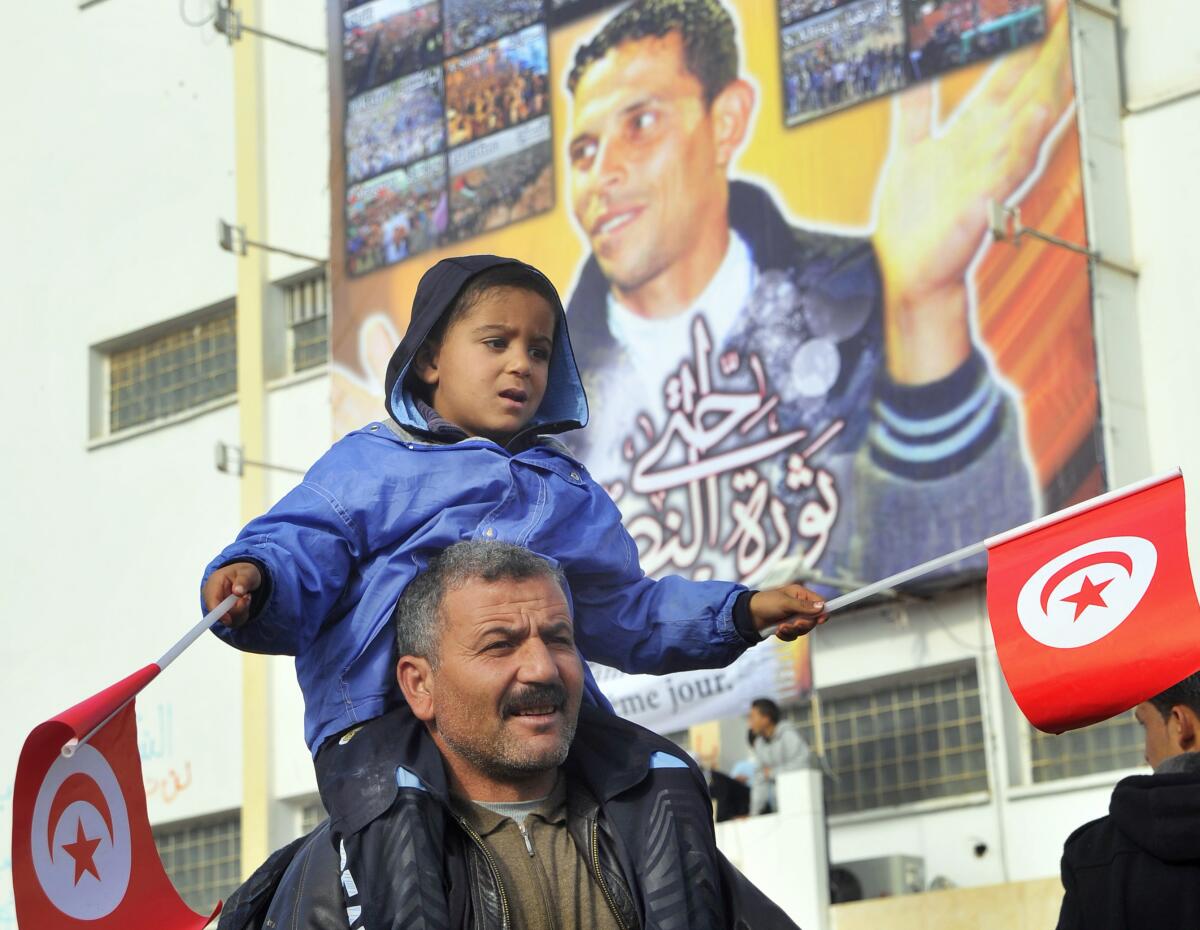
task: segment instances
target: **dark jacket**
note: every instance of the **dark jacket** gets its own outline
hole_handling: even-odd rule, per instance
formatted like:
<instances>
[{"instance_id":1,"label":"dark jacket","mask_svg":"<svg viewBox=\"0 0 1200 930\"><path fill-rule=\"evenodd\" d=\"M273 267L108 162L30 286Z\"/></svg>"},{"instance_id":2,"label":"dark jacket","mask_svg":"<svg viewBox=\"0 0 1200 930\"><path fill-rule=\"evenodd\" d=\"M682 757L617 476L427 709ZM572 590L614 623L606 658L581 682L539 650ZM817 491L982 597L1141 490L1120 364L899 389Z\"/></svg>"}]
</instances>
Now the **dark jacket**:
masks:
<instances>
[{"instance_id":1,"label":"dark jacket","mask_svg":"<svg viewBox=\"0 0 1200 930\"><path fill-rule=\"evenodd\" d=\"M576 736L564 768L573 790L567 826L623 927L786 930L796 925L727 861L716 848L710 804L701 773L674 744L621 718L584 706ZM400 709L366 725L383 728L375 737L397 736L365 740L356 787L371 786L393 798L385 831L374 830L374 842L396 862L390 899L407 903L402 915L373 915L364 900L363 924L368 928L421 926L427 930L510 927L505 888L484 844L451 809L442 760L428 739L417 752L403 745L406 709ZM338 860L327 823L269 859L227 902L218 930L345 930L347 924ZM416 759L412 768L395 769L396 758ZM334 835L346 826L334 823Z\"/></svg>"},{"instance_id":2,"label":"dark jacket","mask_svg":"<svg viewBox=\"0 0 1200 930\"><path fill-rule=\"evenodd\" d=\"M1200 927L1200 753L1189 753L1170 768L1182 770L1124 778L1113 791L1109 814L1076 830L1066 841L1061 867L1065 895L1057 930L1171 930Z\"/></svg>"}]
</instances>

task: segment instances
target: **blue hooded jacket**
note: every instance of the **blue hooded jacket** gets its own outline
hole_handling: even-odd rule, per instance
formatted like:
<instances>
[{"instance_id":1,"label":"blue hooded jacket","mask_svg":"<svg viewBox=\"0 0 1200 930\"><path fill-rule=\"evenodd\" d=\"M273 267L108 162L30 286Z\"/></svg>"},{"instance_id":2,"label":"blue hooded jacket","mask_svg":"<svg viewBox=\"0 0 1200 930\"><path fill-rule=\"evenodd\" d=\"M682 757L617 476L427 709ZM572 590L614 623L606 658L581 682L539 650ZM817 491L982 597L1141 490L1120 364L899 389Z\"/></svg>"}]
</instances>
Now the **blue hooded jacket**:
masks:
<instances>
[{"instance_id":1,"label":"blue hooded jacket","mask_svg":"<svg viewBox=\"0 0 1200 930\"><path fill-rule=\"evenodd\" d=\"M569 582L578 648L586 658L631 673L660 673L727 665L746 649L747 640L733 622L734 605L744 586L671 577L653 581L642 572L636 547L610 497L557 441L530 436L581 428L587 421L587 403L574 360L561 302L554 300L558 323L544 399L528 428L504 447L482 437L440 442L405 381L418 348L469 280L485 269L517 262L490 255L442 260L423 276L416 293L409 328L389 364L386 386L390 422L373 422L338 441L270 511L254 520L208 565L203 578L220 566L244 560L258 564L265 580L254 596L251 621L234 630L215 623L213 631L237 648L252 652L293 655L305 703L305 739L314 755L326 738L376 716L403 700L395 681L393 609L404 589L440 550L465 539L497 539L524 546L561 567ZM588 674L588 690L604 707L608 705Z\"/></svg>"}]
</instances>

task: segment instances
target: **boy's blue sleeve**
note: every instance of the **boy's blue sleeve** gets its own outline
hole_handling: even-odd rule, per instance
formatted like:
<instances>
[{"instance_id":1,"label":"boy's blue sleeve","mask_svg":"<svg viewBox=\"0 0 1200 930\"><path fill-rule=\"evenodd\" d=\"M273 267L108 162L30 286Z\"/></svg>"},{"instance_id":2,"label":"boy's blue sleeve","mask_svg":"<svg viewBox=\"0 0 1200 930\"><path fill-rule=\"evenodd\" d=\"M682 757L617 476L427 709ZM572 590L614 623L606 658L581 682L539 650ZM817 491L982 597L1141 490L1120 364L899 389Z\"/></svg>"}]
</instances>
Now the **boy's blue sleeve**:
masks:
<instances>
[{"instance_id":1,"label":"boy's blue sleeve","mask_svg":"<svg viewBox=\"0 0 1200 930\"><path fill-rule=\"evenodd\" d=\"M672 575L657 580L647 577L640 567L636 545L620 521L620 513L602 489L594 485L595 493L604 496L607 506L592 509L593 523L581 531L570 559L559 559L568 576L574 608L576 640L585 658L631 673L661 673L726 666L746 650L748 643L735 626L733 612L738 596L748 589L738 584L714 581L694 581ZM594 518L598 510L604 517L597 522Z\"/></svg>"},{"instance_id":2,"label":"boy's blue sleeve","mask_svg":"<svg viewBox=\"0 0 1200 930\"><path fill-rule=\"evenodd\" d=\"M310 480L305 480L263 515L249 522L232 544L224 549L206 568L201 585L217 567L239 561L255 562L264 573L264 586L255 594L267 599L253 610L253 619L236 630L215 623L213 631L239 649L258 653L298 655L307 648L344 591L365 544L350 514L330 491Z\"/></svg>"}]
</instances>

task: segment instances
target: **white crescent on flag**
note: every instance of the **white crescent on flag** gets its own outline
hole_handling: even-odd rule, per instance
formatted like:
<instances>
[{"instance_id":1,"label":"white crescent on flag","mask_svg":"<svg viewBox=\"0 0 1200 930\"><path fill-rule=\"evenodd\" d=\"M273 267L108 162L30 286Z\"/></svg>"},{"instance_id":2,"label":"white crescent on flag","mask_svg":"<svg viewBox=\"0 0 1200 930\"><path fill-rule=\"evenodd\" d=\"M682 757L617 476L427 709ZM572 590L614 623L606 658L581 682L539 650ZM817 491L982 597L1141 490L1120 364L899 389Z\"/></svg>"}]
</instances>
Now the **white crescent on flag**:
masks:
<instances>
[{"instance_id":1,"label":"white crescent on flag","mask_svg":"<svg viewBox=\"0 0 1200 930\"><path fill-rule=\"evenodd\" d=\"M1154 576L1158 560L1157 550L1149 540L1131 535L1100 538L1075 547L1048 561L1033 573L1021 588L1017 602L1017 612L1022 628L1035 640L1051 648L1070 649L1091 644L1110 634L1130 616L1147 591Z\"/></svg>"},{"instance_id":2,"label":"white crescent on flag","mask_svg":"<svg viewBox=\"0 0 1200 930\"><path fill-rule=\"evenodd\" d=\"M112 913L125 897L131 874L132 847L128 811L116 776L101 752L84 743L70 758L59 756L49 768L37 794L32 817L30 848L36 876L49 901L66 915L81 920L98 920Z\"/></svg>"}]
</instances>

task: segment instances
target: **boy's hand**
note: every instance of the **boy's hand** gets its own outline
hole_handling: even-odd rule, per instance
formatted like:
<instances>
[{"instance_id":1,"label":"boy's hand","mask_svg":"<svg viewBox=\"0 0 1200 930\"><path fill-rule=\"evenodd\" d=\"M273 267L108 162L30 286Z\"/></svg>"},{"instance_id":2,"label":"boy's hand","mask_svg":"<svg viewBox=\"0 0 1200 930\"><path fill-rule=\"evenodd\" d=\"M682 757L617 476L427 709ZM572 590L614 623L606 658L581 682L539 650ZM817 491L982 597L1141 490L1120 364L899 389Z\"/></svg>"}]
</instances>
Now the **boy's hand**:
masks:
<instances>
[{"instance_id":1,"label":"boy's hand","mask_svg":"<svg viewBox=\"0 0 1200 930\"><path fill-rule=\"evenodd\" d=\"M205 582L203 594L206 611L210 611L231 594L238 595L239 599L234 605L219 621L232 629L242 625L248 620L252 592L258 590L262 583L261 573L257 566L248 562L238 562L226 565L214 571Z\"/></svg>"},{"instance_id":2,"label":"boy's hand","mask_svg":"<svg viewBox=\"0 0 1200 930\"><path fill-rule=\"evenodd\" d=\"M782 640L791 641L809 632L817 625L824 623L828 617L824 613L824 601L819 595L798 584L789 584L775 589L757 592L750 598L749 607L756 628L760 632L776 626L775 634Z\"/></svg>"}]
</instances>

